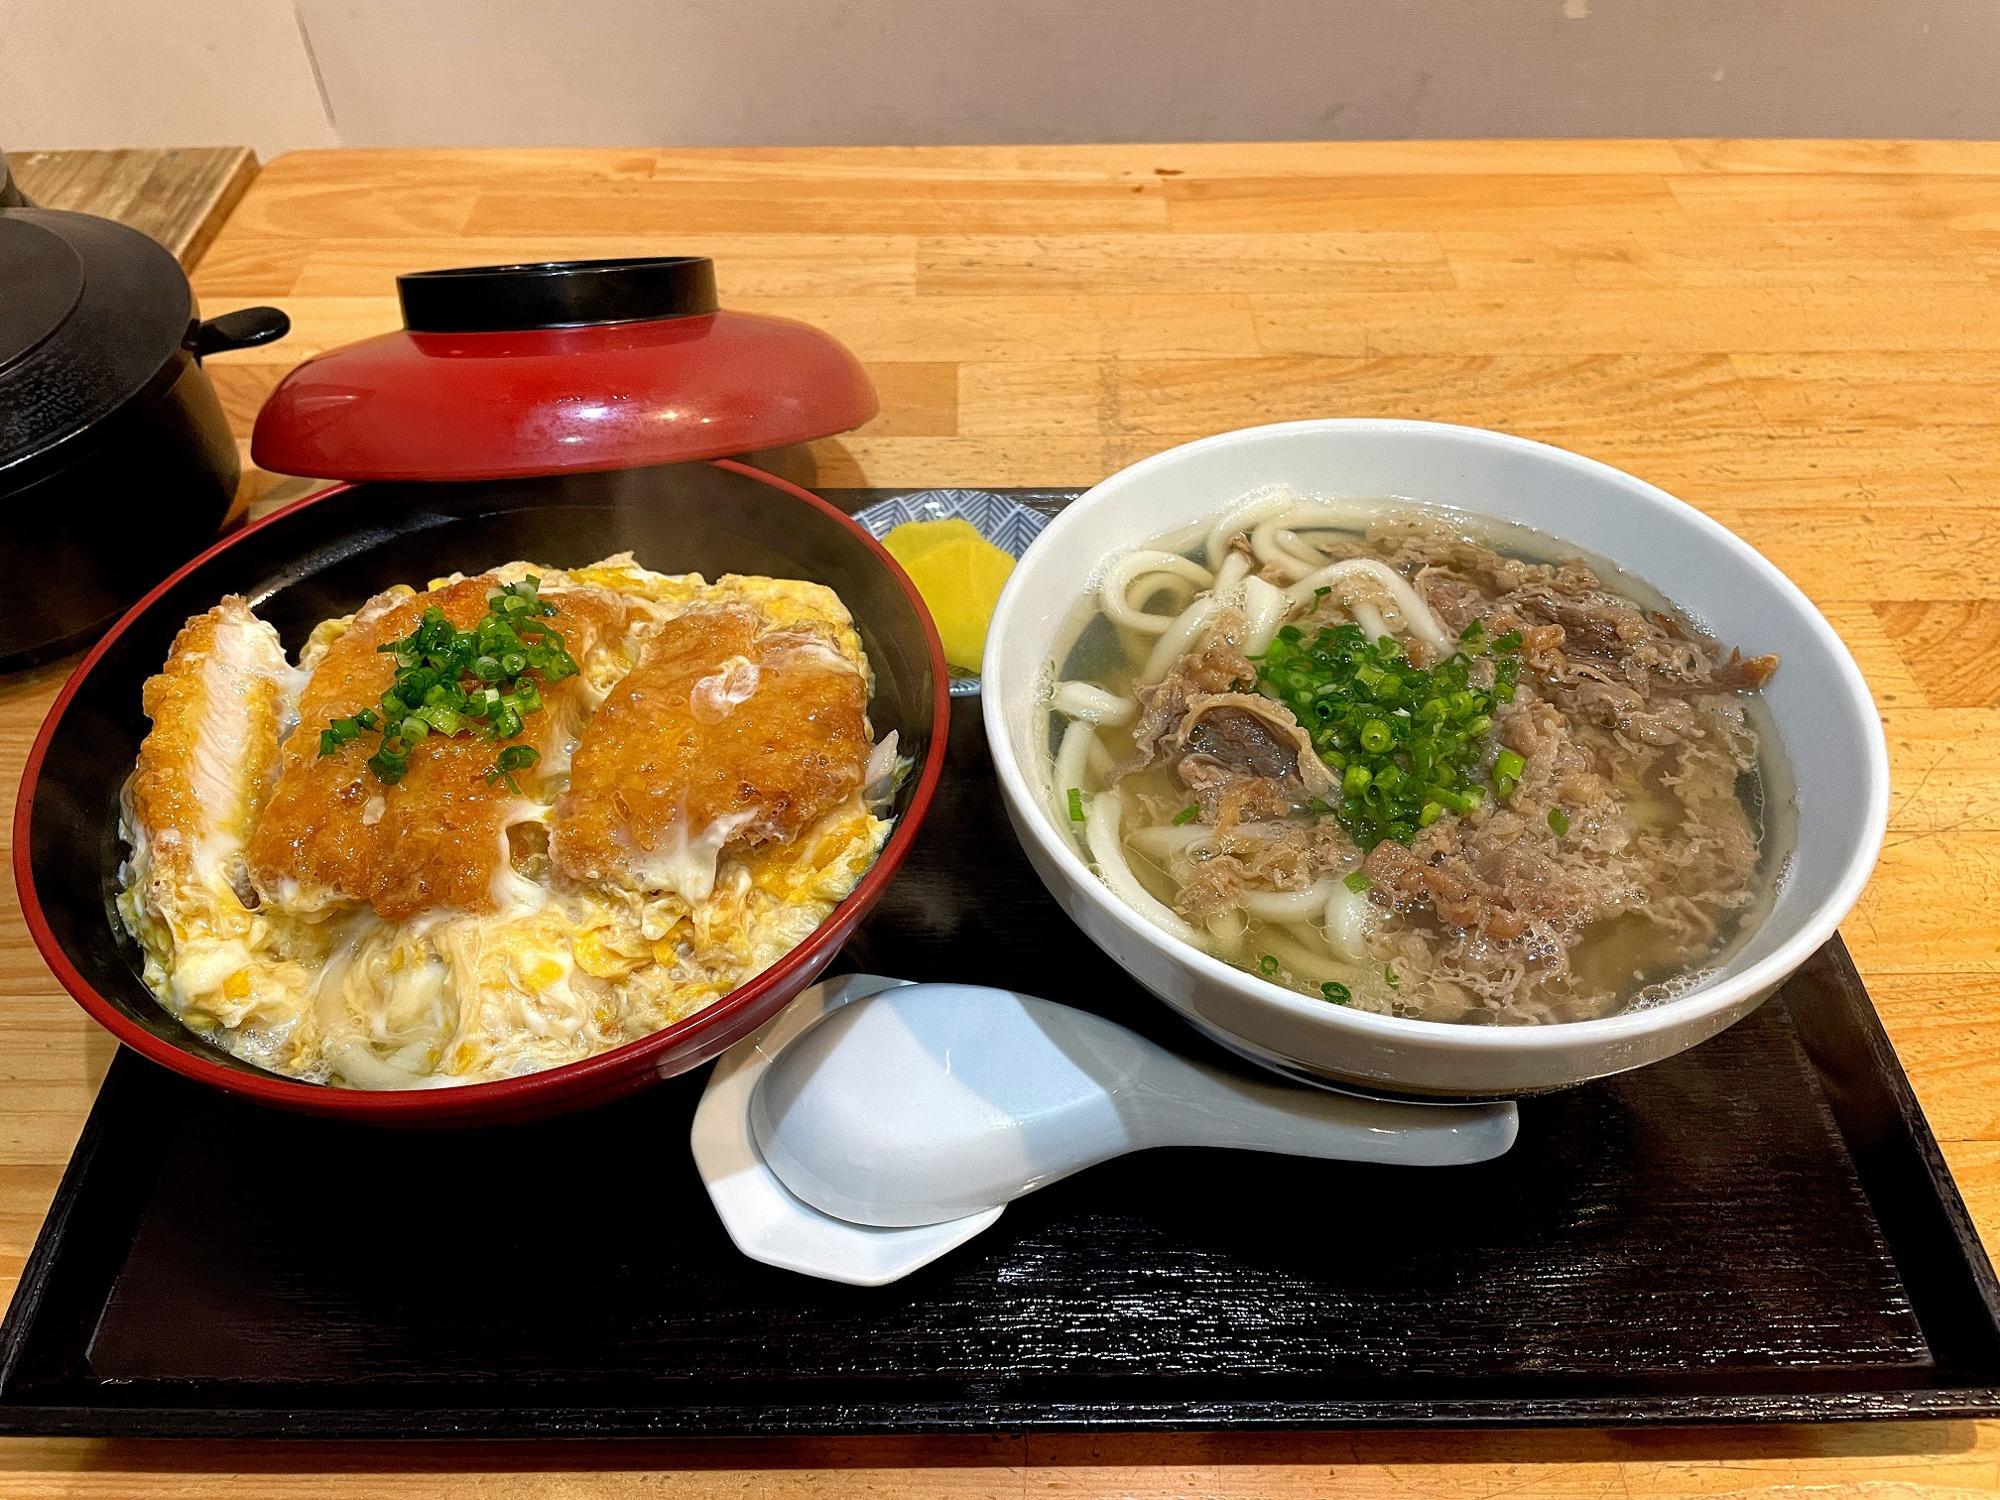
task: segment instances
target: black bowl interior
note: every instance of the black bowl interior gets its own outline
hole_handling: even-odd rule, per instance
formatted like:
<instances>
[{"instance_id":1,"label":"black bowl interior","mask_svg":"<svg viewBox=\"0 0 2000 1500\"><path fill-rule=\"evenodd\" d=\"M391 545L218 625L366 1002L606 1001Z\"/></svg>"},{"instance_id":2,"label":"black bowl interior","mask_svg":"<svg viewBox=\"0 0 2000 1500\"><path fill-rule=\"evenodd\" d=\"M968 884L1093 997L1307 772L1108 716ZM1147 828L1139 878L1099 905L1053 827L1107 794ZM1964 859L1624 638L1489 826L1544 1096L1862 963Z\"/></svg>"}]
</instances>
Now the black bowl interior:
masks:
<instances>
[{"instance_id":1,"label":"black bowl interior","mask_svg":"<svg viewBox=\"0 0 2000 1500\"><path fill-rule=\"evenodd\" d=\"M362 484L283 513L192 569L131 621L90 670L53 731L30 812L29 848L34 885L55 938L76 968L100 994L153 1034L239 1072L262 1072L193 1035L158 1005L141 980L141 954L116 921L118 799L147 728L140 687L161 666L182 623L230 593L244 595L295 655L319 620L349 612L383 588L525 559L560 567L580 566L629 549L642 565L661 572L744 573L812 580L834 588L855 618L876 678L870 713L876 735L896 731L903 753L921 763L934 735L935 682L921 616L906 592L876 554L835 518L760 479L705 463L607 473L460 484ZM903 790L903 812L916 784L913 776Z\"/></svg>"}]
</instances>

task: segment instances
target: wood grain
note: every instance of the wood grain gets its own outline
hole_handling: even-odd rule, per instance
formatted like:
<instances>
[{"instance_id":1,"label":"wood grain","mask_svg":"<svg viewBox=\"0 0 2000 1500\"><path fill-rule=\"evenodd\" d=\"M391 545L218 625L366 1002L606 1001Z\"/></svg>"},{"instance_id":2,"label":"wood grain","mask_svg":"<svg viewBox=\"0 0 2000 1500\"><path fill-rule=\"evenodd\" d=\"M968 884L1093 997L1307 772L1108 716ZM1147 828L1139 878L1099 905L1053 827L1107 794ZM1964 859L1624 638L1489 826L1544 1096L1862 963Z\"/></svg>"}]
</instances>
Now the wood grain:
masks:
<instances>
[{"instance_id":1,"label":"wood grain","mask_svg":"<svg viewBox=\"0 0 2000 1500\"><path fill-rule=\"evenodd\" d=\"M1932 599L1878 605L1884 626L1921 676L1926 698L1938 708L2000 708L2000 604L1990 600Z\"/></svg>"},{"instance_id":2,"label":"wood grain","mask_svg":"<svg viewBox=\"0 0 2000 1500\"><path fill-rule=\"evenodd\" d=\"M1542 436L1645 475L1725 521L1791 571L1849 640L1885 714L1896 778L1888 851L1846 934L1985 1236L2000 1235L2000 1061L1988 1033L2000 995L2000 585L1991 559L2000 530L2000 145L1968 142L1615 141L765 150L324 152L283 157L262 172L196 270L205 312L274 299L294 316L292 338L214 362L239 433L280 373L306 354L394 326L396 271L549 255L712 252L729 302L826 325L872 366L885 406L871 429L812 445L821 481L851 484L1079 484L1186 437L1285 415L1391 414L1451 417ZM306 1495L1091 1495L1261 1497L1353 1494L1623 1496L2000 1493L2000 1423L1706 1433L1055 1438L554 1450L204 1448L37 1442L0 1446L0 1494ZM56 988L11 916L0 922L0 1272L15 1273L110 1050ZM10 788L60 670L0 684L0 784Z\"/></svg>"},{"instance_id":3,"label":"wood grain","mask_svg":"<svg viewBox=\"0 0 2000 1500\"><path fill-rule=\"evenodd\" d=\"M9 165L21 189L37 207L93 213L128 223L163 243L189 268L195 264L257 173L255 154L243 146L100 151L35 151L9 157Z\"/></svg>"}]
</instances>

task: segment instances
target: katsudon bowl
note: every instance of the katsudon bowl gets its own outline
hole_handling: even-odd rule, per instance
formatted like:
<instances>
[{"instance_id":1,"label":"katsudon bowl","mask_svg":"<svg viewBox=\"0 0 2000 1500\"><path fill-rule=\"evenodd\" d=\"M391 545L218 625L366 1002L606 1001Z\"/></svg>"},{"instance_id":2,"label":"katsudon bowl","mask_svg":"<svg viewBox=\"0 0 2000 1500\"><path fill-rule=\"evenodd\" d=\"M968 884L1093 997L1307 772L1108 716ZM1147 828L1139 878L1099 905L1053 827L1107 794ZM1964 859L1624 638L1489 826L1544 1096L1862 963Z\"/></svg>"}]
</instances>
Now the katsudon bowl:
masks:
<instances>
[{"instance_id":1,"label":"katsudon bowl","mask_svg":"<svg viewBox=\"0 0 2000 1500\"><path fill-rule=\"evenodd\" d=\"M27 922L44 960L85 1011L133 1051L198 1083L281 1108L384 1124L461 1125L527 1118L595 1105L708 1061L764 1023L825 969L902 864L941 775L948 707L946 669L936 631L913 585L873 537L821 499L760 471L726 460L610 472L470 483L364 483L325 491L244 529L175 573L124 616L68 680L31 750L17 805L13 866ZM496 1081L381 1091L297 1081L243 1061L180 1023L141 980L144 957L115 914L121 858L120 797L148 727L140 687L160 669L182 624L234 593L274 626L294 659L315 623L351 612L380 590L525 558L553 567L577 567L626 550L658 573L759 574L829 585L850 610L875 677L868 712L877 738L894 732L910 767L893 798L894 826L874 863L825 920L779 961L704 1008L643 1038L573 1063Z\"/></svg>"}]
</instances>

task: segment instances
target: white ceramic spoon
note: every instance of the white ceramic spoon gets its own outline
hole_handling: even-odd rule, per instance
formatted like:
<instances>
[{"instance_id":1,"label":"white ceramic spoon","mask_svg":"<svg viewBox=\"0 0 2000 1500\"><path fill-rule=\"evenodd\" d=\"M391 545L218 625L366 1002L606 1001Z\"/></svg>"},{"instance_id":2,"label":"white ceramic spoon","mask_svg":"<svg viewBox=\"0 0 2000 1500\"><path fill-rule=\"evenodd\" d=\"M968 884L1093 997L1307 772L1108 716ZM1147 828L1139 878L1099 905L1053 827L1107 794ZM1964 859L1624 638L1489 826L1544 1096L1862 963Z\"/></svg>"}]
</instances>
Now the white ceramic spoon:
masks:
<instances>
[{"instance_id":1,"label":"white ceramic spoon","mask_svg":"<svg viewBox=\"0 0 2000 1500\"><path fill-rule=\"evenodd\" d=\"M748 1100L750 1128L763 1162L802 1203L850 1224L891 1228L940 1225L993 1211L1024 1194L1123 1153L1160 1146L1232 1147L1328 1159L1424 1166L1479 1162L1504 1154L1516 1139L1517 1115L1512 1103L1450 1107L1392 1103L1248 1079L1187 1061L1098 1016L1009 991L956 984L919 984L890 989L829 1010L767 1060Z\"/></svg>"}]
</instances>

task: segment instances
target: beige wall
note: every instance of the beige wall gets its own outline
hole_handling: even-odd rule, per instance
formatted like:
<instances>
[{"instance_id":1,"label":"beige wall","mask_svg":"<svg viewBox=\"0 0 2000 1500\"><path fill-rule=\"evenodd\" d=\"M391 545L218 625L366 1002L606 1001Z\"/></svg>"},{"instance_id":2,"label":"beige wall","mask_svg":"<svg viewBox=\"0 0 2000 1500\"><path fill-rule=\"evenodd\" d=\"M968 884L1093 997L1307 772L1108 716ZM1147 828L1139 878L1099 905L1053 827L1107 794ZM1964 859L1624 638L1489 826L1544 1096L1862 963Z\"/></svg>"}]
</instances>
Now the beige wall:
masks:
<instances>
[{"instance_id":1,"label":"beige wall","mask_svg":"<svg viewBox=\"0 0 2000 1500\"><path fill-rule=\"evenodd\" d=\"M0 0L0 146L250 143L264 153L320 144L920 142L1603 134L2000 136L2000 0Z\"/></svg>"},{"instance_id":2,"label":"beige wall","mask_svg":"<svg viewBox=\"0 0 2000 1500\"><path fill-rule=\"evenodd\" d=\"M0 0L0 148L251 144L267 155L295 147L339 144L320 94L292 0Z\"/></svg>"}]
</instances>

